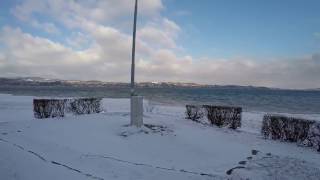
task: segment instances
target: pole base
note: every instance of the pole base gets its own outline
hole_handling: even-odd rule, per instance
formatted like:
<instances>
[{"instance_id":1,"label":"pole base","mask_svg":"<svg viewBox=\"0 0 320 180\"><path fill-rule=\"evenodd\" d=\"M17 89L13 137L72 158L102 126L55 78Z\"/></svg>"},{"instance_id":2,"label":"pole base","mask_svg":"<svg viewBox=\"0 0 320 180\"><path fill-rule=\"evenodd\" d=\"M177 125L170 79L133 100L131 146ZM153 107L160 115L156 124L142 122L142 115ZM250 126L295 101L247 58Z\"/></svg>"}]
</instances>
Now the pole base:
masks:
<instances>
[{"instance_id":1,"label":"pole base","mask_svg":"<svg viewBox=\"0 0 320 180\"><path fill-rule=\"evenodd\" d=\"M143 126L143 97L141 96L131 96L131 123L130 123L132 126L141 127Z\"/></svg>"}]
</instances>

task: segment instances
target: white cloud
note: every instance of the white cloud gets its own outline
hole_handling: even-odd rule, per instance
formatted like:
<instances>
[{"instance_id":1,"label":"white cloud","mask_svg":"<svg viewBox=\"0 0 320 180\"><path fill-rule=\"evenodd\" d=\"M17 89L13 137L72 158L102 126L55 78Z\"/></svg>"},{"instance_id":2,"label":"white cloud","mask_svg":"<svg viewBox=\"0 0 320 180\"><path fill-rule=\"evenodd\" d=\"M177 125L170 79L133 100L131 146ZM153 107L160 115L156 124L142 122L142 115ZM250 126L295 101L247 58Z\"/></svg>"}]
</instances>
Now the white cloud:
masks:
<instances>
[{"instance_id":1,"label":"white cloud","mask_svg":"<svg viewBox=\"0 0 320 180\"><path fill-rule=\"evenodd\" d=\"M70 0L67 1L63 0L57 0L53 1L49 0L25 0L19 5L12 9L12 13L21 20L25 20L35 18L33 13L42 13L63 21L66 23L78 19L87 19L91 21L99 22L103 22L107 20L111 20L120 17L131 15L133 14L134 1L132 0ZM163 7L161 0L139 0L139 15L146 16L154 15L158 15L160 11Z\"/></svg>"},{"instance_id":2,"label":"white cloud","mask_svg":"<svg viewBox=\"0 0 320 180\"><path fill-rule=\"evenodd\" d=\"M25 75L51 77L74 79L98 79L102 80L106 77L112 77L119 81L124 79L123 78L129 73L121 71L118 56L115 59L104 56L102 47L96 44L85 50L81 51L75 51L61 44L53 42L47 39L33 36L23 32L19 29L13 29L9 27L5 27L1 33L1 41L6 44L7 51L5 53L6 57L4 66L1 67L1 76L9 76L14 74ZM107 67L113 67L115 70L111 70Z\"/></svg>"},{"instance_id":3,"label":"white cloud","mask_svg":"<svg viewBox=\"0 0 320 180\"><path fill-rule=\"evenodd\" d=\"M18 6L11 10L12 14L17 18L25 23L27 23L31 25L33 27L39 29L41 29L48 33L53 34L58 34L61 32L60 31L56 26L54 23L44 22L43 23L33 17L33 13L40 12L47 7L43 1L33 0L29 0L22 4L23 5Z\"/></svg>"},{"instance_id":4,"label":"white cloud","mask_svg":"<svg viewBox=\"0 0 320 180\"><path fill-rule=\"evenodd\" d=\"M153 62L148 64L143 61L138 71L140 73L139 78L143 79L146 81L172 81L195 82L209 84L217 84L228 85L232 84L241 85L250 85L285 88L318 88L320 83L320 56L316 55L304 57L297 59L278 59L266 61L262 61L243 58L241 59L193 59L189 56L183 57L177 57L173 54L168 52L158 52ZM161 59L166 59L166 61L159 63Z\"/></svg>"},{"instance_id":5,"label":"white cloud","mask_svg":"<svg viewBox=\"0 0 320 180\"><path fill-rule=\"evenodd\" d=\"M6 46L7 50L2 56L0 71L0 76L12 76L17 75L50 77L68 79L94 79L110 81L129 81L130 63L130 43L126 36L113 29L103 28L98 31L96 36L99 40L87 49L80 51L75 51L61 44L53 42L47 39L36 37L23 32L19 29L14 29L7 27L1 31L1 40ZM229 84L254 85L289 88L313 88L320 84L320 55L315 55L292 60L281 59L264 62L247 59L194 59L190 56L178 57L173 51L166 49L154 50L143 58L139 58L137 62L137 75L138 81L173 81L196 82L214 84Z\"/></svg>"},{"instance_id":6,"label":"white cloud","mask_svg":"<svg viewBox=\"0 0 320 180\"><path fill-rule=\"evenodd\" d=\"M72 32L70 37L67 37L66 39L66 43L71 47L74 49L81 49L85 48L90 45L90 43L91 41L89 36L79 31L75 32Z\"/></svg>"},{"instance_id":7,"label":"white cloud","mask_svg":"<svg viewBox=\"0 0 320 180\"><path fill-rule=\"evenodd\" d=\"M60 32L60 31L56 26L55 24L51 23L41 23L35 20L31 20L31 25L36 28L41 29L48 33L53 34L59 34Z\"/></svg>"},{"instance_id":8,"label":"white cloud","mask_svg":"<svg viewBox=\"0 0 320 180\"><path fill-rule=\"evenodd\" d=\"M138 37L142 40L153 46L158 47L177 48L176 41L175 41L181 29L180 28L176 23L165 18L161 19L156 22L149 23L138 31Z\"/></svg>"}]
</instances>

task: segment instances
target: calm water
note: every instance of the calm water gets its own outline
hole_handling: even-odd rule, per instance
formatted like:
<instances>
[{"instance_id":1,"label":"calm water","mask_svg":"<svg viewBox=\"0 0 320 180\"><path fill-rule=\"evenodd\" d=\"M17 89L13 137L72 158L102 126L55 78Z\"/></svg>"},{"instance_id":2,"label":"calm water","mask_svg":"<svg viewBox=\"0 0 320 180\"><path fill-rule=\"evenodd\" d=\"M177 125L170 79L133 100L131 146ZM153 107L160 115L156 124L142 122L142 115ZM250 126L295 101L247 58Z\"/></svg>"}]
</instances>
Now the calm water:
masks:
<instances>
[{"instance_id":1,"label":"calm water","mask_svg":"<svg viewBox=\"0 0 320 180\"><path fill-rule=\"evenodd\" d=\"M227 105L242 106L246 112L247 111L282 112L287 113L320 114L320 91L308 91L286 90L275 90L255 88L244 89L238 88L223 88L218 88L138 88L138 94L142 95L146 98L155 102L177 104L183 105L188 104L206 104ZM129 88L85 87L63 87L59 86L55 87L34 87L36 86L24 87L20 86L14 87L0 87L0 93L6 93L20 95L47 96L65 96L69 97L86 96L104 97L113 98L124 98L129 97Z\"/></svg>"}]
</instances>

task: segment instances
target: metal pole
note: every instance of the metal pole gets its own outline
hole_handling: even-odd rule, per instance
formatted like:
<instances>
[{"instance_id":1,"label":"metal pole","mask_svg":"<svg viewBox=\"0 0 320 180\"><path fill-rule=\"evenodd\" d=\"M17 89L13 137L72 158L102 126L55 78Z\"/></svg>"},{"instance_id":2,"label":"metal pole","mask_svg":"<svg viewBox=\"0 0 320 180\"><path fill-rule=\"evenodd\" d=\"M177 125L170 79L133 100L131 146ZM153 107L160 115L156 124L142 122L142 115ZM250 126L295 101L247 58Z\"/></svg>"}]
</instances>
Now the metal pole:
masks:
<instances>
[{"instance_id":1,"label":"metal pole","mask_svg":"<svg viewBox=\"0 0 320 180\"><path fill-rule=\"evenodd\" d=\"M135 94L135 49L136 33L136 28L137 14L138 4L138 0L135 0L134 18L133 33L132 50L132 56L131 73L131 96L134 96Z\"/></svg>"},{"instance_id":2,"label":"metal pole","mask_svg":"<svg viewBox=\"0 0 320 180\"><path fill-rule=\"evenodd\" d=\"M130 106L131 116L130 114L131 123L129 124L136 126L136 127L140 127L143 126L143 97L141 96L137 96L135 93L135 77L134 79L135 73L135 51L136 31L137 14L138 6L138 0L135 0L134 20L133 33L132 56L131 75L131 97Z\"/></svg>"}]
</instances>

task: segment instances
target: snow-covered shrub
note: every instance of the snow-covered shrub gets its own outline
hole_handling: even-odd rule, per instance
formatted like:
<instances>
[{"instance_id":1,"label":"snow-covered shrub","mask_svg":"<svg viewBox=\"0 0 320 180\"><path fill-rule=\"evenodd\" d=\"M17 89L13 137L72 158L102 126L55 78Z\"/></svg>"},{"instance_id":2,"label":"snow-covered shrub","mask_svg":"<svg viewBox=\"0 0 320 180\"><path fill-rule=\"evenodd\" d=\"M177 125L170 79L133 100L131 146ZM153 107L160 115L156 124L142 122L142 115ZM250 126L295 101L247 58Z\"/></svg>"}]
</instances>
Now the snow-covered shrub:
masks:
<instances>
[{"instance_id":1,"label":"snow-covered shrub","mask_svg":"<svg viewBox=\"0 0 320 180\"><path fill-rule=\"evenodd\" d=\"M311 126L309 130L307 139L304 141L304 145L306 145L314 148L318 151L320 152L320 123L318 122L315 123Z\"/></svg>"},{"instance_id":2,"label":"snow-covered shrub","mask_svg":"<svg viewBox=\"0 0 320 180\"><path fill-rule=\"evenodd\" d=\"M146 101L143 106L144 108L144 112L149 113L153 113L155 109L156 108L154 104L153 104L148 101Z\"/></svg>"},{"instance_id":3,"label":"snow-covered shrub","mask_svg":"<svg viewBox=\"0 0 320 180\"><path fill-rule=\"evenodd\" d=\"M219 106L205 105L201 106L193 105L186 105L186 118L198 122L204 117L206 117L209 123L210 123L219 127L228 127L234 129L241 127L241 118L242 108L240 107L233 107Z\"/></svg>"},{"instance_id":4,"label":"snow-covered shrub","mask_svg":"<svg viewBox=\"0 0 320 180\"><path fill-rule=\"evenodd\" d=\"M263 135L265 138L278 139L285 141L293 142L297 142L300 143L307 139L310 127L316 122L314 121L304 119L289 117L284 116L280 115L265 115L263 119L262 129L261 131Z\"/></svg>"},{"instance_id":5,"label":"snow-covered shrub","mask_svg":"<svg viewBox=\"0 0 320 180\"><path fill-rule=\"evenodd\" d=\"M316 122L316 121L298 118L289 117L278 115L265 115L263 121L261 132L264 137L266 138L284 140L282 141L296 142L300 145L316 148L315 149L320 152L320 122Z\"/></svg>"},{"instance_id":6,"label":"snow-covered shrub","mask_svg":"<svg viewBox=\"0 0 320 180\"><path fill-rule=\"evenodd\" d=\"M146 112L151 113L154 111L155 107L154 105L148 105L146 108Z\"/></svg>"},{"instance_id":7,"label":"snow-covered shrub","mask_svg":"<svg viewBox=\"0 0 320 180\"><path fill-rule=\"evenodd\" d=\"M77 99L34 99L33 101L34 115L36 118L49 118L60 117L64 117L66 113L72 113L77 115L81 114L85 114L98 113L102 111L101 104L101 98L79 98Z\"/></svg>"},{"instance_id":8,"label":"snow-covered shrub","mask_svg":"<svg viewBox=\"0 0 320 180\"><path fill-rule=\"evenodd\" d=\"M101 111L101 98L81 98L77 99L73 99L69 101L68 106L68 111L69 111L77 115L81 114L85 114L100 113Z\"/></svg>"},{"instance_id":9,"label":"snow-covered shrub","mask_svg":"<svg viewBox=\"0 0 320 180\"><path fill-rule=\"evenodd\" d=\"M33 106L34 116L37 118L45 118L64 117L65 115L65 106L66 100L62 99L34 99L33 102Z\"/></svg>"},{"instance_id":10,"label":"snow-covered shrub","mask_svg":"<svg viewBox=\"0 0 320 180\"><path fill-rule=\"evenodd\" d=\"M236 128L241 127L241 118L242 108L240 107L235 107L219 106L205 105L203 106L206 111L207 117L210 123L218 126L219 127L228 127L234 129L238 129Z\"/></svg>"},{"instance_id":11,"label":"snow-covered shrub","mask_svg":"<svg viewBox=\"0 0 320 180\"><path fill-rule=\"evenodd\" d=\"M190 105L186 105L186 118L191 120L194 121L198 122L200 119L204 117L203 107L202 106Z\"/></svg>"}]
</instances>

